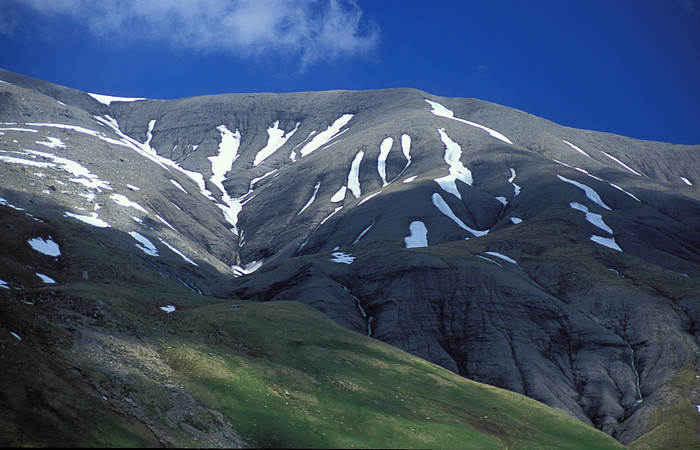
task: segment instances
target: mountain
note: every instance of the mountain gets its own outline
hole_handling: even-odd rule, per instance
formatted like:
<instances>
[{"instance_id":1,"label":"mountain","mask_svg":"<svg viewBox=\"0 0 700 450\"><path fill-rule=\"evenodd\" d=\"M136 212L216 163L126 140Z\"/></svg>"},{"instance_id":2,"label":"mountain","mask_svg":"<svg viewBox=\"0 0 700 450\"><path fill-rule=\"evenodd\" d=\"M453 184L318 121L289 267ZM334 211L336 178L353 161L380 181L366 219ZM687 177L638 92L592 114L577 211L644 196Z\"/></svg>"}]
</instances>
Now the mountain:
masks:
<instances>
[{"instance_id":1,"label":"mountain","mask_svg":"<svg viewBox=\"0 0 700 450\"><path fill-rule=\"evenodd\" d=\"M401 350L403 369L393 371L397 386L432 390L436 374L411 370L421 359L437 365L453 389L435 413L460 420L484 417L474 431L495 440L473 446L548 445L541 434L514 432L529 443L512 441L502 416L462 410L470 380L525 395L552 408L553 417L571 416L586 429L593 426L628 446L698 445L700 390L697 355L700 306L700 146L674 145L570 128L513 109L473 99L443 98L413 89L217 95L170 100L126 99L86 93L0 70L0 191L3 225L0 295L7 297L1 324L6 345L22 345L11 358L16 376L39 364L88 397L104 395L100 411L127 421L130 435L144 437L143 426L163 444L182 445L182 433L214 445L248 444L346 446L350 440L289 442L289 432L252 430L250 424L281 420L280 406L243 422L240 409L214 400L224 387L198 378L208 373L223 373L238 365L266 375L255 384L291 383L305 386L297 407L313 397L338 406L337 398L312 391L333 368L366 373L390 399L383 359ZM165 385L183 385L181 415L205 414L210 420L169 417L163 405L131 407L135 395L154 383L154 372ZM40 403L20 403L15 390L2 393L17 406L64 411L44 378L36 383L45 386ZM25 416L3 412L16 434L2 441L15 444L34 432ZM279 386L266 392L289 406L293 391ZM334 392L350 402L355 390L335 379ZM320 418L303 405L304 423L304 428ZM454 447L454 443L417 440L414 445ZM392 443L364 440L359 446L386 446ZM235 393L231 405L250 394ZM349 435L365 429L358 421ZM256 311L242 321L242 310Z\"/></svg>"}]
</instances>

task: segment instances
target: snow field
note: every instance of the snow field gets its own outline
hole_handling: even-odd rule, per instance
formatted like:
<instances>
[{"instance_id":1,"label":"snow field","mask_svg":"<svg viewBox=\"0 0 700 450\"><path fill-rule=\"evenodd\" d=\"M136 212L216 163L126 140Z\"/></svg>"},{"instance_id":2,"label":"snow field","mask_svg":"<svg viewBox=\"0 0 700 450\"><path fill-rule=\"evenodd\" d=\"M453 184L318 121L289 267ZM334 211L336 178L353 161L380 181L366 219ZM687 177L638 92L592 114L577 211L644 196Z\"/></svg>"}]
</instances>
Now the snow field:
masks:
<instances>
[{"instance_id":1,"label":"snow field","mask_svg":"<svg viewBox=\"0 0 700 450\"><path fill-rule=\"evenodd\" d=\"M386 160L391 149L393 145L393 138L387 137L381 142L380 147L380 151L378 159L378 163L377 169L381 179L382 179L382 188L389 184L386 179Z\"/></svg>"},{"instance_id":2,"label":"snow field","mask_svg":"<svg viewBox=\"0 0 700 450\"><path fill-rule=\"evenodd\" d=\"M605 237L595 235L591 235L590 240L594 242L609 248L615 250L622 252L622 250L616 242L615 243L614 237L607 238Z\"/></svg>"},{"instance_id":3,"label":"snow field","mask_svg":"<svg viewBox=\"0 0 700 450\"><path fill-rule=\"evenodd\" d=\"M427 229L424 223L420 221L412 221L409 226L409 236L404 237L404 241L407 248L413 248L426 247L428 246L427 235Z\"/></svg>"},{"instance_id":4,"label":"snow field","mask_svg":"<svg viewBox=\"0 0 700 450\"><path fill-rule=\"evenodd\" d=\"M46 240L40 237L29 239L28 242L33 249L45 255L50 256L57 257L61 255L60 249L57 243L52 240L50 235Z\"/></svg>"}]
</instances>

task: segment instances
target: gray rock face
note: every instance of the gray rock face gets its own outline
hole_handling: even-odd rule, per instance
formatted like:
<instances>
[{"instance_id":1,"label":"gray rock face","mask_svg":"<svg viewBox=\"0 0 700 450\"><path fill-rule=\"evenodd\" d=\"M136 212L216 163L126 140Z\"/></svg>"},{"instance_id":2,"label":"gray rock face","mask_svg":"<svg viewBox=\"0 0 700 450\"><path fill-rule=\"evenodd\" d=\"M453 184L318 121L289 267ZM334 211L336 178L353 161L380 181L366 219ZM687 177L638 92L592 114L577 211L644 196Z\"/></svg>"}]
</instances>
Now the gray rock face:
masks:
<instances>
[{"instance_id":1,"label":"gray rock face","mask_svg":"<svg viewBox=\"0 0 700 450\"><path fill-rule=\"evenodd\" d=\"M680 146L563 127L520 111L472 99L439 98L413 89L357 92L338 91L285 94L234 94L170 100L114 101L108 105L83 93L0 70L0 170L0 195L8 203L42 216L81 217L86 226L105 223L104 238L118 241L121 247L204 293L261 301L290 300L309 303L348 328L392 344L471 379L517 391L565 411L629 444L643 433L655 410L700 401L670 387L672 378L683 370L697 370L698 293L700 284L700 146ZM157 254L145 252L136 233L151 243Z\"/></svg>"}]
</instances>

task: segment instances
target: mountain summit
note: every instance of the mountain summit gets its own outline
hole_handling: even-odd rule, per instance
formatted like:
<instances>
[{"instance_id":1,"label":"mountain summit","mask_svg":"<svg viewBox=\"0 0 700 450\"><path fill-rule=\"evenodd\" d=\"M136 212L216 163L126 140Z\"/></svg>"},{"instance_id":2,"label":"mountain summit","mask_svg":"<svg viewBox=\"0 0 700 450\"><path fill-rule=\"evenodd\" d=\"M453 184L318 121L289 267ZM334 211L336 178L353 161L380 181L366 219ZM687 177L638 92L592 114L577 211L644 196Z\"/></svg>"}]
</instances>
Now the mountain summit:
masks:
<instances>
[{"instance_id":1,"label":"mountain summit","mask_svg":"<svg viewBox=\"0 0 700 450\"><path fill-rule=\"evenodd\" d=\"M238 348L268 361L274 350L255 350L253 341L228 336L220 323L232 310L204 316L211 303L273 309L291 302L308 304L346 329L393 346L468 379L525 395L604 432L626 445L697 445L700 396L697 359L700 292L700 146L675 145L565 127L523 112L479 100L439 97L413 89L217 95L173 100L127 99L86 93L0 70L0 209L3 219L0 246L0 295L4 295L3 342L31 346L49 362L79 373L85 388L109 398L130 382L104 365L130 346L85 350L98 329L159 343L148 350L175 358L149 320L167 321L172 336L186 335L192 349L200 342ZM275 442L249 431L195 390L182 406L218 418L208 429L234 427L248 443ZM159 437L161 444L181 445L183 441L152 424L161 409L126 407L127 415ZM314 331L317 322L302 323L284 308L295 328L285 330L285 340ZM244 324L255 337L273 318L261 315ZM241 437L218 440L190 423L210 445L238 445ZM315 355L332 366L346 348ZM21 418L11 416L18 437L28 435ZM273 394L292 401L283 389ZM54 402L45 388L43 403ZM7 443L37 443L6 438Z\"/></svg>"}]
</instances>

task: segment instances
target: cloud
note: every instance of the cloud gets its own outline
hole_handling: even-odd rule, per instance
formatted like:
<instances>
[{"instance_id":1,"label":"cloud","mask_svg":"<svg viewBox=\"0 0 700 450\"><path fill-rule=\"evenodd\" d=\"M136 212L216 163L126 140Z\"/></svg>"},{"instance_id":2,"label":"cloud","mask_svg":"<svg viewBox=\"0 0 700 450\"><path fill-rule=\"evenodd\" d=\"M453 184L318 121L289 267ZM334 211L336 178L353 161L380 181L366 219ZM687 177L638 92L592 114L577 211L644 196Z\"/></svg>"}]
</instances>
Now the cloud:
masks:
<instances>
[{"instance_id":1,"label":"cloud","mask_svg":"<svg viewBox=\"0 0 700 450\"><path fill-rule=\"evenodd\" d=\"M224 52L246 58L279 56L296 58L304 68L318 62L363 55L375 48L379 38L379 28L373 21L363 18L363 12L354 0L94 0L15 0L15 2L29 7L35 11L51 18L67 17L73 19L77 26L83 26L94 36L113 43L146 42L165 43L183 49L210 52Z\"/></svg>"}]
</instances>

